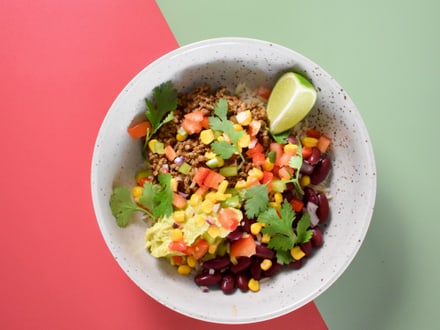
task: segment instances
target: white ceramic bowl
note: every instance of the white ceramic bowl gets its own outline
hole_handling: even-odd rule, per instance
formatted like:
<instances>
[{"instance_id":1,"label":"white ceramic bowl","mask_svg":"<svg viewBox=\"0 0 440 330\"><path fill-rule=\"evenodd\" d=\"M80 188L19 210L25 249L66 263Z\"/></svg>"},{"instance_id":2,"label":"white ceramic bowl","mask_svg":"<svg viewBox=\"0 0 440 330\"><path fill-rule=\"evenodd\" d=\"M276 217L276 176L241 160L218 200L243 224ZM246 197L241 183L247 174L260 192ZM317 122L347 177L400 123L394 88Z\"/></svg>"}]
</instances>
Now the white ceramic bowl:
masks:
<instances>
[{"instance_id":1,"label":"white ceramic bowl","mask_svg":"<svg viewBox=\"0 0 440 330\"><path fill-rule=\"evenodd\" d=\"M339 84L319 66L303 56L287 48L265 41L240 38L221 38L198 42L180 48L165 55L146 67L124 88L109 110L98 134L92 162L91 181L93 202L97 218L103 237L115 259L126 273L139 287L156 300L171 309L188 316L210 322L231 324L248 323L271 319L295 310L316 298L334 283L354 258L366 235L372 215L376 190L376 171L372 145L363 121L355 106ZM238 291L232 295L225 295L219 290L206 293L199 289L189 277L180 275L166 261L153 258L145 249L144 236L146 225L140 220L123 229L118 227L108 206L113 184L133 185L135 172L142 160L139 143L132 140L125 131L134 116L144 111L144 97L151 97L152 88L171 79L179 91L184 91L198 83L207 82L214 86L226 86L232 90L240 82L245 82L251 87L262 85L272 86L280 73L288 69L292 69L307 76L318 90L318 100L308 119L311 124L315 125L333 139L331 155L333 166L330 186L332 198L330 202L331 218L324 230L325 245L316 251L301 270L283 272L261 286L259 293L243 293Z\"/></svg>"}]
</instances>

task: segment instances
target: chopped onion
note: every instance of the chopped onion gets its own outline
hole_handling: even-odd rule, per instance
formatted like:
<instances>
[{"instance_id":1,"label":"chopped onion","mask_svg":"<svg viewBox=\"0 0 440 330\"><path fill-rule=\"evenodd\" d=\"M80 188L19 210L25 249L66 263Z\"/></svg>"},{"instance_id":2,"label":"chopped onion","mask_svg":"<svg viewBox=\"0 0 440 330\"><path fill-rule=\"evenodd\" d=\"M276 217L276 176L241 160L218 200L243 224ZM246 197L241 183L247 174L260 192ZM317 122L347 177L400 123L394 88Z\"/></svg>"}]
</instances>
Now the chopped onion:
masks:
<instances>
[{"instance_id":1,"label":"chopped onion","mask_svg":"<svg viewBox=\"0 0 440 330\"><path fill-rule=\"evenodd\" d=\"M311 227L315 227L319 222L319 219L316 213L318 206L318 205L314 203L309 201L306 208L310 216Z\"/></svg>"},{"instance_id":2,"label":"chopped onion","mask_svg":"<svg viewBox=\"0 0 440 330\"><path fill-rule=\"evenodd\" d=\"M174 161L175 164L180 166L181 165L185 162L185 160L183 156L179 156L175 158Z\"/></svg>"}]
</instances>

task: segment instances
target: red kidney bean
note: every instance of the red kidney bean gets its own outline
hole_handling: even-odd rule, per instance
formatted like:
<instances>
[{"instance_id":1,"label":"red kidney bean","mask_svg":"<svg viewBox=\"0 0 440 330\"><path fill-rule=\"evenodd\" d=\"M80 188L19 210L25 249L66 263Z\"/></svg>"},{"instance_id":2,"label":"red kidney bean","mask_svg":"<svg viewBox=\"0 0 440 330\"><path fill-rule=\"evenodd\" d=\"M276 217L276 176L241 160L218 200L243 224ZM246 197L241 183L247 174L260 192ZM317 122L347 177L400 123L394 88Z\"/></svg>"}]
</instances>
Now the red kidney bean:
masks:
<instances>
[{"instance_id":1,"label":"red kidney bean","mask_svg":"<svg viewBox=\"0 0 440 330\"><path fill-rule=\"evenodd\" d=\"M228 234L227 238L231 241L235 241L241 238L243 234L243 232L239 229L237 229L233 231Z\"/></svg>"},{"instance_id":2,"label":"red kidney bean","mask_svg":"<svg viewBox=\"0 0 440 330\"><path fill-rule=\"evenodd\" d=\"M305 187L304 190L304 200L306 204L309 202L311 202L317 205L318 205L319 202L318 199L316 192L311 188L309 187Z\"/></svg>"},{"instance_id":3,"label":"red kidney bean","mask_svg":"<svg viewBox=\"0 0 440 330\"><path fill-rule=\"evenodd\" d=\"M310 256L312 252L313 248L311 241L308 241L308 242L300 244L301 249L305 254L306 256Z\"/></svg>"},{"instance_id":4,"label":"red kidney bean","mask_svg":"<svg viewBox=\"0 0 440 330\"><path fill-rule=\"evenodd\" d=\"M237 264L233 265L230 267L230 271L235 274L242 272L247 269L250 265L251 263L251 259L248 257L240 257L238 258L237 259Z\"/></svg>"},{"instance_id":5,"label":"red kidney bean","mask_svg":"<svg viewBox=\"0 0 440 330\"><path fill-rule=\"evenodd\" d=\"M220 287L222 291L226 294L230 294L231 293L235 290L236 286L236 280L235 276L229 273L224 275L223 275L220 282Z\"/></svg>"},{"instance_id":6,"label":"red kidney bean","mask_svg":"<svg viewBox=\"0 0 440 330\"><path fill-rule=\"evenodd\" d=\"M240 227L243 233L244 232L249 233L250 231L251 221L247 218L245 214L244 213L243 219L242 219Z\"/></svg>"},{"instance_id":7,"label":"red kidney bean","mask_svg":"<svg viewBox=\"0 0 440 330\"><path fill-rule=\"evenodd\" d=\"M299 269L301 268L303 263L302 260L296 260L291 262L288 264L288 268L289 267L293 269Z\"/></svg>"},{"instance_id":8,"label":"red kidney bean","mask_svg":"<svg viewBox=\"0 0 440 330\"><path fill-rule=\"evenodd\" d=\"M256 246L256 251L255 255L258 257L265 259L270 259L274 258L275 254L273 250L264 245L261 244Z\"/></svg>"},{"instance_id":9,"label":"red kidney bean","mask_svg":"<svg viewBox=\"0 0 440 330\"><path fill-rule=\"evenodd\" d=\"M331 163L330 159L326 158L322 158L320 162L316 165L313 172L310 177L311 181L311 183L316 185L317 184L321 183L326 178L329 173L331 167Z\"/></svg>"},{"instance_id":10,"label":"red kidney bean","mask_svg":"<svg viewBox=\"0 0 440 330\"><path fill-rule=\"evenodd\" d=\"M268 270L264 271L263 275L267 277L269 277L273 276L283 270L281 269L283 268L281 264L275 261L274 261L272 265Z\"/></svg>"},{"instance_id":11,"label":"red kidney bean","mask_svg":"<svg viewBox=\"0 0 440 330\"><path fill-rule=\"evenodd\" d=\"M222 277L221 274L217 273L213 274L207 273L199 273L201 274L197 274L194 279L195 283L200 286L212 286L217 284L221 281Z\"/></svg>"},{"instance_id":12,"label":"red kidney bean","mask_svg":"<svg viewBox=\"0 0 440 330\"><path fill-rule=\"evenodd\" d=\"M226 256L222 257L217 257L217 258L206 261L203 264L203 268L209 270L209 269L220 270L227 268L230 264L230 258Z\"/></svg>"},{"instance_id":13,"label":"red kidney bean","mask_svg":"<svg viewBox=\"0 0 440 330\"><path fill-rule=\"evenodd\" d=\"M304 161L302 164L300 171L303 174L307 175L311 175L313 173L314 167L314 166Z\"/></svg>"},{"instance_id":14,"label":"red kidney bean","mask_svg":"<svg viewBox=\"0 0 440 330\"><path fill-rule=\"evenodd\" d=\"M311 240L313 246L320 247L323 245L323 236L322 232L318 226L317 226L313 228L313 232Z\"/></svg>"},{"instance_id":15,"label":"red kidney bean","mask_svg":"<svg viewBox=\"0 0 440 330\"><path fill-rule=\"evenodd\" d=\"M323 193L319 193L317 194L318 200L318 207L316 213L316 214L320 221L319 222L319 223L323 223L324 222L328 219L329 213L329 203L327 198L325 194Z\"/></svg>"},{"instance_id":16,"label":"red kidney bean","mask_svg":"<svg viewBox=\"0 0 440 330\"><path fill-rule=\"evenodd\" d=\"M321 153L319 149L315 147L313 147L312 150L312 152L310 156L307 160L307 163L311 165L315 165L320 161L321 157Z\"/></svg>"},{"instance_id":17,"label":"red kidney bean","mask_svg":"<svg viewBox=\"0 0 440 330\"><path fill-rule=\"evenodd\" d=\"M236 279L236 285L240 290L244 292L248 291L248 276L244 273L239 273L241 274L237 274Z\"/></svg>"},{"instance_id":18,"label":"red kidney bean","mask_svg":"<svg viewBox=\"0 0 440 330\"><path fill-rule=\"evenodd\" d=\"M259 258L255 258L254 260L253 258L250 268L250 273L253 279L258 280L260 280L262 276L262 271L260 266L261 262L261 259Z\"/></svg>"}]
</instances>

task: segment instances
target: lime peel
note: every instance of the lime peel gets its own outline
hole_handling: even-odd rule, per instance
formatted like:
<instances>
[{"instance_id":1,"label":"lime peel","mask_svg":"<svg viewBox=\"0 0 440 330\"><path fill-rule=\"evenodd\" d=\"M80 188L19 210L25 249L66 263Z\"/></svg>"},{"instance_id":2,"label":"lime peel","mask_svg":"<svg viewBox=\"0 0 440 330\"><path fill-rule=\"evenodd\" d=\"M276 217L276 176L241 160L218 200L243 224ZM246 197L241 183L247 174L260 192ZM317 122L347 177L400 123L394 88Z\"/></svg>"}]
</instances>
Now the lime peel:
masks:
<instances>
[{"instance_id":1,"label":"lime peel","mask_svg":"<svg viewBox=\"0 0 440 330\"><path fill-rule=\"evenodd\" d=\"M269 98L267 106L267 115L270 124L269 129L274 135L288 130L292 128L302 120L310 111L313 107L316 101L317 95L316 89L313 86L305 77L295 72L287 72L280 77L276 83Z\"/></svg>"}]
</instances>

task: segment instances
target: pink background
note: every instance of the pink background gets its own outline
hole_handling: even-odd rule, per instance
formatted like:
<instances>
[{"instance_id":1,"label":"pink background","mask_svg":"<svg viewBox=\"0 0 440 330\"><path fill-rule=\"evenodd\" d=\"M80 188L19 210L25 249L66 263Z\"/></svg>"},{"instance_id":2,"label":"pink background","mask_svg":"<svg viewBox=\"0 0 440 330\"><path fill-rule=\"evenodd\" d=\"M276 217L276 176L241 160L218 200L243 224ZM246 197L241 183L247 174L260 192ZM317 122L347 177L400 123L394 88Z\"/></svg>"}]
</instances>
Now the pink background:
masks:
<instances>
[{"instance_id":1,"label":"pink background","mask_svg":"<svg viewBox=\"0 0 440 330\"><path fill-rule=\"evenodd\" d=\"M99 231L93 210L90 191L90 170L92 153L96 135L107 110L119 92L131 78L149 63L178 45L154 1L134 0L53 1L48 0L4 1L0 1L0 67L1 79L0 93L2 102L0 115L1 153L1 184L0 188L2 228L0 232L1 279L0 284L0 328L7 329L145 329L206 328L208 324L178 314L155 302L131 282L113 259ZM313 302L298 311L269 322L240 326L240 329L257 329L294 327L298 329L326 329L325 325ZM226 325L210 325L211 329L224 329Z\"/></svg>"}]
</instances>

